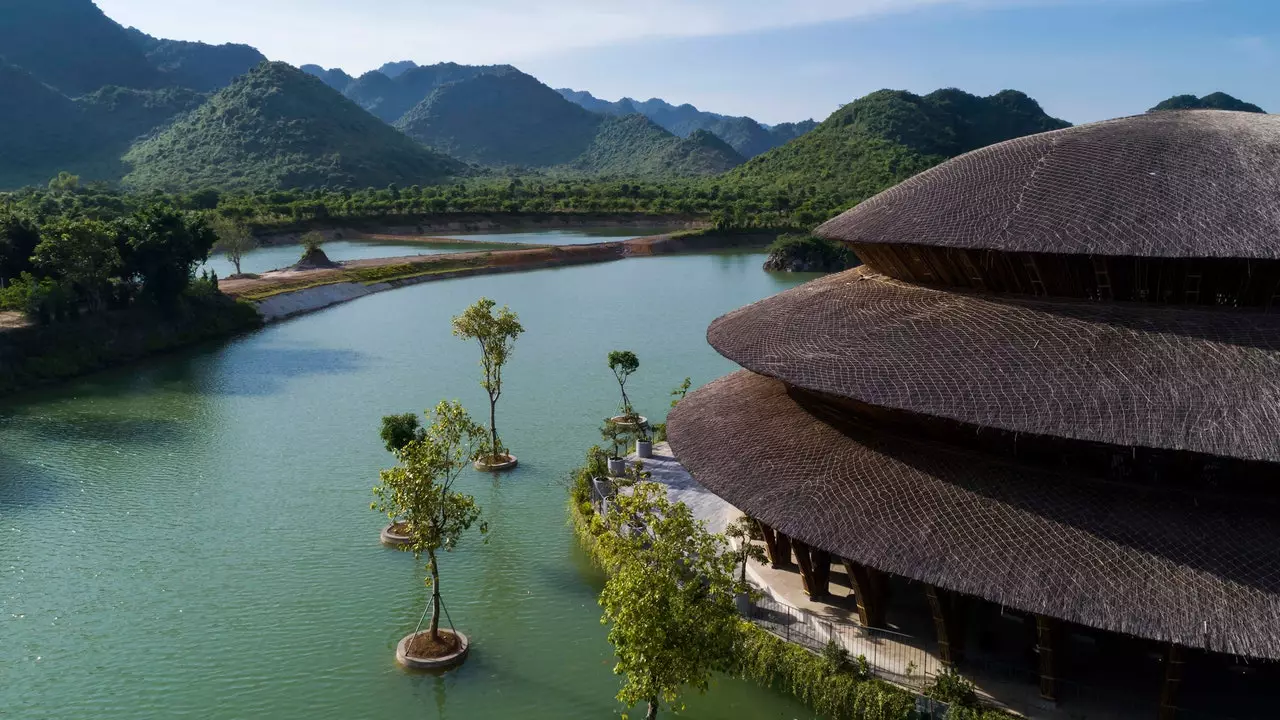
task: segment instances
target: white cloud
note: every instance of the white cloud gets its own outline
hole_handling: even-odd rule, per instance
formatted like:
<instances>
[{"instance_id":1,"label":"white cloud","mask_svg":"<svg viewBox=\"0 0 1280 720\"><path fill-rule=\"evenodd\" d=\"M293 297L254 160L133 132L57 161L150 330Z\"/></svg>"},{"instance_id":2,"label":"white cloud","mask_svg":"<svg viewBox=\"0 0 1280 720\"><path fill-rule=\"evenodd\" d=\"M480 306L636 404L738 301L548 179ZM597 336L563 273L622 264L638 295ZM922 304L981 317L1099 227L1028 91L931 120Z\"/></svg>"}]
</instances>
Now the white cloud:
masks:
<instances>
[{"instance_id":1,"label":"white cloud","mask_svg":"<svg viewBox=\"0 0 1280 720\"><path fill-rule=\"evenodd\" d=\"M1056 1L1046 0L647 0L627 2L619 0L456 0L97 0L104 12L126 25L134 25L156 36L212 42L243 42L256 46L270 57L295 63L313 62L357 71L374 67L389 59L404 58L426 63L447 60L466 63L514 62L549 53L656 38L695 37L737 34L825 22L925 10L942 6L979 7Z\"/></svg>"}]
</instances>

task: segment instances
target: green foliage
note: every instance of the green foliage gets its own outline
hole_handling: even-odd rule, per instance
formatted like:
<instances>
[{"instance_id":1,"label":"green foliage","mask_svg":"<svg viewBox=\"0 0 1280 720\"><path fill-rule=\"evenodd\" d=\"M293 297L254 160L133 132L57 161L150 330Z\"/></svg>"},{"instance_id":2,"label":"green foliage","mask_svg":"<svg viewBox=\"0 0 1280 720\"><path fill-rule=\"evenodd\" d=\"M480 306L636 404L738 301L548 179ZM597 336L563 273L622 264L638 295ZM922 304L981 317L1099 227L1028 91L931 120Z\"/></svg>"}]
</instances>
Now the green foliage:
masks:
<instances>
[{"instance_id":1,"label":"green foliage","mask_svg":"<svg viewBox=\"0 0 1280 720\"><path fill-rule=\"evenodd\" d=\"M914 695L885 682L857 674L857 663L853 667L854 671L837 669L824 657L811 653L800 646L788 643L742 620L742 640L739 646L734 674L793 695L821 716L829 718L856 718L860 720L906 720L911 717L915 706Z\"/></svg>"},{"instance_id":2,"label":"green foliage","mask_svg":"<svg viewBox=\"0 0 1280 720\"><path fill-rule=\"evenodd\" d=\"M479 457L485 430L473 422L459 402L441 401L431 414L431 422L420 436L397 451L398 466L380 472L381 484L374 489L376 499L371 507L385 513L393 522L401 522L410 541L400 549L414 552L416 558L426 553L427 582L432 588L431 638L438 640L441 603L438 551L452 552L463 534L480 520L481 511L472 496L452 489L463 470ZM482 535L488 532L483 522L479 527Z\"/></svg>"},{"instance_id":3,"label":"green foliage","mask_svg":"<svg viewBox=\"0 0 1280 720\"><path fill-rule=\"evenodd\" d=\"M216 94L204 104L157 135L134 146L125 157L134 168L123 182L135 189L189 190L210 187L244 189L377 186L431 182L466 171L459 163L429 151L368 114L317 79L283 63L264 63Z\"/></svg>"},{"instance_id":4,"label":"green foliage","mask_svg":"<svg viewBox=\"0 0 1280 720\"><path fill-rule=\"evenodd\" d=\"M857 260L851 251L842 243L808 235L792 234L782 234L768 248L769 255L764 266L765 270L786 271L833 272L847 269L857 264Z\"/></svg>"},{"instance_id":5,"label":"green foliage","mask_svg":"<svg viewBox=\"0 0 1280 720\"><path fill-rule=\"evenodd\" d=\"M40 231L41 241L36 247L32 256L33 264L44 274L62 279L71 285L87 303L91 312L100 309L110 289L111 280L121 268L121 257L116 245L115 230L103 221L63 218L44 225Z\"/></svg>"},{"instance_id":6,"label":"green foliage","mask_svg":"<svg viewBox=\"0 0 1280 720\"><path fill-rule=\"evenodd\" d=\"M421 427L419 419L415 413L405 413L403 414L385 416L381 419L380 438L384 441L384 445L388 451L397 454L412 442L422 440L425 436L425 429Z\"/></svg>"},{"instance_id":7,"label":"green foliage","mask_svg":"<svg viewBox=\"0 0 1280 720\"><path fill-rule=\"evenodd\" d=\"M585 511L590 515L591 479L608 477L607 461L608 455L600 446L593 446L586 452L584 464L573 471L570 476L570 491L571 501L578 506L586 505Z\"/></svg>"},{"instance_id":8,"label":"green foliage","mask_svg":"<svg viewBox=\"0 0 1280 720\"><path fill-rule=\"evenodd\" d=\"M682 383L672 390L670 394L673 398L669 406L673 408L677 406L679 402L683 400L691 387L691 377L686 377L682 382Z\"/></svg>"},{"instance_id":9,"label":"green foliage","mask_svg":"<svg viewBox=\"0 0 1280 720\"><path fill-rule=\"evenodd\" d=\"M628 706L648 702L651 719L662 702L680 711L679 693L687 687L705 693L713 672L730 667L740 627L733 596L733 557L723 552L723 538L710 534L683 503L670 503L665 485L641 482L616 498L605 523L609 530L599 536L599 552L609 576L599 600L605 612L602 621L610 624L609 638L618 661L614 671L626 679L616 698Z\"/></svg>"},{"instance_id":10,"label":"green foliage","mask_svg":"<svg viewBox=\"0 0 1280 720\"><path fill-rule=\"evenodd\" d=\"M953 668L949 667L937 675L925 691L925 695L941 702L967 707L978 707L978 699L976 689L973 683L964 677Z\"/></svg>"},{"instance_id":11,"label":"green foliage","mask_svg":"<svg viewBox=\"0 0 1280 720\"><path fill-rule=\"evenodd\" d=\"M320 251L325 241L325 237L322 233L315 231L311 231L302 235L300 239L300 243L303 249L303 258L311 254Z\"/></svg>"},{"instance_id":12,"label":"green foliage","mask_svg":"<svg viewBox=\"0 0 1280 720\"><path fill-rule=\"evenodd\" d=\"M1175 96L1161 102L1148 111L1151 112L1169 110L1194 109L1211 109L1237 111L1257 113L1267 112L1255 104L1245 102L1225 93L1216 92L1199 98L1189 94Z\"/></svg>"},{"instance_id":13,"label":"green foliage","mask_svg":"<svg viewBox=\"0 0 1280 720\"><path fill-rule=\"evenodd\" d=\"M367 73L354 80L340 70L326 70L312 66L302 68L316 75L367 111L389 124L394 124L417 106L435 90L447 84L464 82L482 74L500 74L514 72L514 68L508 65L471 66L452 63L441 63L427 66L415 66L393 75L381 72Z\"/></svg>"},{"instance_id":14,"label":"green foliage","mask_svg":"<svg viewBox=\"0 0 1280 720\"><path fill-rule=\"evenodd\" d=\"M0 280L15 278L34 269L30 259L40 241L39 227L28 215L0 207Z\"/></svg>"},{"instance_id":15,"label":"green foliage","mask_svg":"<svg viewBox=\"0 0 1280 720\"><path fill-rule=\"evenodd\" d=\"M614 422L610 419L605 419L600 429L601 437L612 450L610 457L616 459L622 457L632 435L631 430L627 427Z\"/></svg>"},{"instance_id":16,"label":"green foliage","mask_svg":"<svg viewBox=\"0 0 1280 720\"><path fill-rule=\"evenodd\" d=\"M196 267L207 261L217 236L202 217L181 212L169 206L157 204L138 211L124 221L122 228L128 238L127 243L130 251L125 275L141 277L143 293L159 303L167 304L184 291L191 282ZM213 280L216 288L216 276Z\"/></svg>"},{"instance_id":17,"label":"green foliage","mask_svg":"<svg viewBox=\"0 0 1280 720\"><path fill-rule=\"evenodd\" d=\"M491 299L483 297L460 314L452 319L452 331L455 337L477 341L480 348L483 373L481 384L488 394L490 403L490 435L486 453L492 462L499 462L509 454L502 444L496 428L496 405L503 391L503 370L514 348L515 340L525 331L517 316L505 305L495 314L494 310L496 303Z\"/></svg>"},{"instance_id":18,"label":"green foliage","mask_svg":"<svg viewBox=\"0 0 1280 720\"><path fill-rule=\"evenodd\" d=\"M625 385L629 377L639 369L639 361L634 352L627 350L611 351L608 355L608 366L613 373L619 385L622 398L622 404L621 408L623 417L629 419L637 419L625 389Z\"/></svg>"}]
</instances>

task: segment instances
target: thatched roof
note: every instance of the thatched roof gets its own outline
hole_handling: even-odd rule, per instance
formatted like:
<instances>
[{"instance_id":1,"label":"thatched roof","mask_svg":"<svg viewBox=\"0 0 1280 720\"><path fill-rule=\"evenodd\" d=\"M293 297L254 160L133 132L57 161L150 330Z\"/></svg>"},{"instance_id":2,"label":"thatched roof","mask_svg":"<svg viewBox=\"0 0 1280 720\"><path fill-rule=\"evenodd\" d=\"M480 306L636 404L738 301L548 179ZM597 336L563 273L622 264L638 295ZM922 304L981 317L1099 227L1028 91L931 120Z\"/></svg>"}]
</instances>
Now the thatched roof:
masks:
<instances>
[{"instance_id":1,"label":"thatched roof","mask_svg":"<svg viewBox=\"0 0 1280 720\"><path fill-rule=\"evenodd\" d=\"M1198 110L1161 112L1084 125L1007 141L952 159L874 197L818 228L821 237L870 244L912 244L1010 251L1134 256L1280 258L1280 115Z\"/></svg>"},{"instance_id":2,"label":"thatched roof","mask_svg":"<svg viewBox=\"0 0 1280 720\"><path fill-rule=\"evenodd\" d=\"M876 568L1033 613L1044 614L1093 627L1227 653L1280 660L1280 520L1272 508L1165 492L1149 493L1009 463L946 446L924 443L849 426L840 432L809 414L789 396L783 383L744 371L714 382L683 400L669 416L668 434L677 456L698 481L742 510L807 543Z\"/></svg>"},{"instance_id":3,"label":"thatched roof","mask_svg":"<svg viewBox=\"0 0 1280 720\"><path fill-rule=\"evenodd\" d=\"M707 338L723 355L749 369L809 389L881 406L1002 430L1105 443L1197 452L1249 460L1280 461L1280 315L1229 309L1194 309L1137 304L984 296L925 288L899 282L860 268L809 283L725 315L712 324Z\"/></svg>"}]
</instances>

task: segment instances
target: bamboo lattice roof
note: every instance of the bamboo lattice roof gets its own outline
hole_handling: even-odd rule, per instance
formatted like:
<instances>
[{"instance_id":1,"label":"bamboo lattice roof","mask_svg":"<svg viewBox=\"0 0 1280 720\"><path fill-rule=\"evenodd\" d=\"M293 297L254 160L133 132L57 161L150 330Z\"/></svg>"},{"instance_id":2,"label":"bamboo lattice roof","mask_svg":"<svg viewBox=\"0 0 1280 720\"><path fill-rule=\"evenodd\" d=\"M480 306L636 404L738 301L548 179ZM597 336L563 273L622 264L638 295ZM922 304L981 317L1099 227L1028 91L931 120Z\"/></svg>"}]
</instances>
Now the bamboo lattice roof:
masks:
<instances>
[{"instance_id":1,"label":"bamboo lattice roof","mask_svg":"<svg viewBox=\"0 0 1280 720\"><path fill-rule=\"evenodd\" d=\"M1280 115L1222 111L1195 110L1159 112L1084 125L1005 141L947 161L864 202L818 228L818 236L860 243L900 243L1024 252L1171 257L1280 258Z\"/></svg>"}]
</instances>

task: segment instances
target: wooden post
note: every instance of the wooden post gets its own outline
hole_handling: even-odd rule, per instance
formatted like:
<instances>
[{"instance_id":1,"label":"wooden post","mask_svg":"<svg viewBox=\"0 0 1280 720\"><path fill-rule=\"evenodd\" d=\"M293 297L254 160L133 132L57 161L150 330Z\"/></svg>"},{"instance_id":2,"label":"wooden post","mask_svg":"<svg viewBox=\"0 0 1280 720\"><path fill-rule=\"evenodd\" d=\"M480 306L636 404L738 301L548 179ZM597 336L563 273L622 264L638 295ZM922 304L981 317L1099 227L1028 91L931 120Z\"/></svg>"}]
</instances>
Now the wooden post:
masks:
<instances>
[{"instance_id":1,"label":"wooden post","mask_svg":"<svg viewBox=\"0 0 1280 720\"><path fill-rule=\"evenodd\" d=\"M849 579L850 586L855 596L860 624L869 627L883 627L885 616L885 594L883 590L885 583L881 573L873 569L843 557L842 561Z\"/></svg>"},{"instance_id":2,"label":"wooden post","mask_svg":"<svg viewBox=\"0 0 1280 720\"><path fill-rule=\"evenodd\" d=\"M956 617L956 604L950 591L927 584L925 588L932 613L939 647L939 656L944 665L951 667L960 662L963 654L963 627Z\"/></svg>"},{"instance_id":3,"label":"wooden post","mask_svg":"<svg viewBox=\"0 0 1280 720\"><path fill-rule=\"evenodd\" d=\"M756 519L756 523L764 540L767 558L771 566L775 568L780 566L778 559L778 551L775 532L770 526Z\"/></svg>"},{"instance_id":4,"label":"wooden post","mask_svg":"<svg viewBox=\"0 0 1280 720\"><path fill-rule=\"evenodd\" d=\"M792 563L791 557L792 553L792 541L790 537L779 531L775 531L776 541L776 549L777 553L773 565L774 568L787 568L791 567Z\"/></svg>"},{"instance_id":5,"label":"wooden post","mask_svg":"<svg viewBox=\"0 0 1280 720\"><path fill-rule=\"evenodd\" d=\"M1040 692L1042 698L1054 702L1058 700L1058 654L1060 646L1061 630L1061 622L1057 619L1042 615L1036 615L1037 633L1037 650L1039 658Z\"/></svg>"},{"instance_id":6,"label":"wooden post","mask_svg":"<svg viewBox=\"0 0 1280 720\"><path fill-rule=\"evenodd\" d=\"M831 562L831 556L827 551L811 549L810 555L817 597L824 597L829 595Z\"/></svg>"},{"instance_id":7,"label":"wooden post","mask_svg":"<svg viewBox=\"0 0 1280 720\"><path fill-rule=\"evenodd\" d=\"M1166 653L1165 672L1160 701L1159 720L1175 720L1178 714L1177 701L1179 691L1183 676L1184 668L1183 647L1170 643L1167 647Z\"/></svg>"},{"instance_id":8,"label":"wooden post","mask_svg":"<svg viewBox=\"0 0 1280 720\"><path fill-rule=\"evenodd\" d=\"M802 580L803 589L806 595L813 597L820 595L816 585L810 548L803 542L792 538L791 543Z\"/></svg>"}]
</instances>

